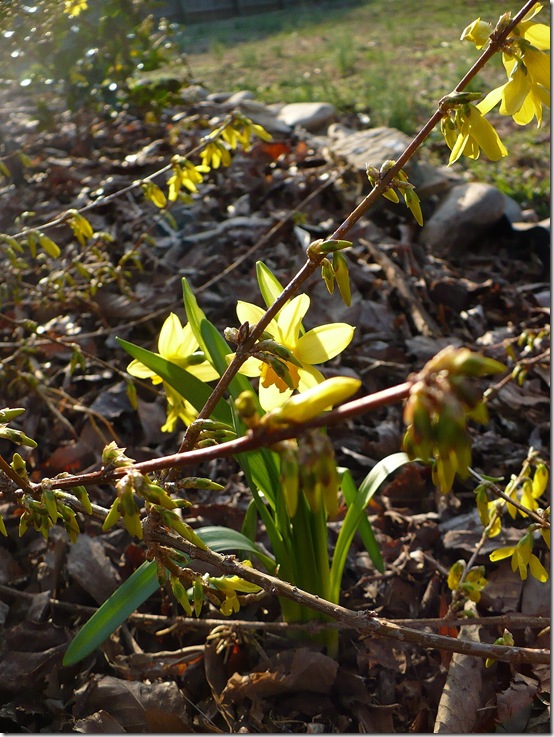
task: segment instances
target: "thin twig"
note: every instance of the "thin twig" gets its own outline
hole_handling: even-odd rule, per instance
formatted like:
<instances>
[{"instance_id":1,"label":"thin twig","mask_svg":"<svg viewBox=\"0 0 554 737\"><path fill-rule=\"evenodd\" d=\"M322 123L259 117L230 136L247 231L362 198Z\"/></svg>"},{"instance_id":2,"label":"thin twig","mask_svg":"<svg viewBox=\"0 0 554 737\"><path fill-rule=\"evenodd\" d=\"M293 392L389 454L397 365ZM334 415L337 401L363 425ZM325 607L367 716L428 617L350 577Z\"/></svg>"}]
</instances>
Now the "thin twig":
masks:
<instances>
[{"instance_id":1,"label":"thin twig","mask_svg":"<svg viewBox=\"0 0 554 737\"><path fill-rule=\"evenodd\" d=\"M146 543L157 549L162 546L179 550L193 558L216 566L221 573L227 575L236 575L261 587L270 594L290 599L354 628L363 636L374 636L412 643L422 647L456 652L513 663L550 663L550 650L491 645L472 642L424 632L408 627L398 625L367 612L354 612L339 605L331 603L286 582L242 564L233 556L223 556L211 550L202 550L182 538L178 539L156 530L151 530L147 524L144 534Z\"/></svg>"}]
</instances>

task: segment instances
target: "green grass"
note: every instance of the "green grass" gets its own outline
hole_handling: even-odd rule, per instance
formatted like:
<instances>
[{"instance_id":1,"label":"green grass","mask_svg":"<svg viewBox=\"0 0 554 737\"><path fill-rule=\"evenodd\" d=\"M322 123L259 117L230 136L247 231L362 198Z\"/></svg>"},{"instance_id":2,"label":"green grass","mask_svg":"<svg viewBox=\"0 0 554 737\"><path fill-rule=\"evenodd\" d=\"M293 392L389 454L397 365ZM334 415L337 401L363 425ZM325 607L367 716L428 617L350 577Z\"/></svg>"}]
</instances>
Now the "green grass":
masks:
<instances>
[{"instance_id":1,"label":"green grass","mask_svg":"<svg viewBox=\"0 0 554 737\"><path fill-rule=\"evenodd\" d=\"M258 100L269 102L329 101L341 112L362 114L369 117L371 126L389 125L412 135L434 110L438 99L453 89L479 56L473 44L458 40L462 31L477 16L493 24L504 11L518 12L521 4L502 0L467 0L463 3L446 0L426 0L420 3L403 0L374 1L370 2L324 2L316 5L299 2L294 9L190 26L183 30L182 43L195 78L211 91L253 90ZM549 152L548 135L531 127L524 129L508 124L502 126L502 135L510 153L509 159L492 166L485 159L470 164L475 176L495 184L526 206L541 207L544 214L549 210ZM471 84L470 89L483 92L504 82L505 75L499 59L495 59ZM433 163L446 163L449 155L444 146L431 145ZM537 20L550 23L550 8L546 4ZM549 126L550 118L547 114L544 125Z\"/></svg>"}]
</instances>

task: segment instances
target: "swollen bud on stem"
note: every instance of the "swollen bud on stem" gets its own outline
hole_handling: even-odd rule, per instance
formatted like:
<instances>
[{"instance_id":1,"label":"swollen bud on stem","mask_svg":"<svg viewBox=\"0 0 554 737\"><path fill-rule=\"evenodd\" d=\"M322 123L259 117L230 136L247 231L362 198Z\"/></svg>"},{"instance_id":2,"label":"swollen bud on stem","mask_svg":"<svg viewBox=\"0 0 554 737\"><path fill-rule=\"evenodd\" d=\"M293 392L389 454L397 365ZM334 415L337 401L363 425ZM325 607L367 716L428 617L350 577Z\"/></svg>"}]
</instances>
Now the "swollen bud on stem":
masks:
<instances>
[{"instance_id":1,"label":"swollen bud on stem","mask_svg":"<svg viewBox=\"0 0 554 737\"><path fill-rule=\"evenodd\" d=\"M353 395L361 385L361 381L350 377L333 377L307 390L288 399L281 407L271 411L262 417L260 424L268 427L291 423L292 424L305 422L314 418L322 412L331 408Z\"/></svg>"}]
</instances>

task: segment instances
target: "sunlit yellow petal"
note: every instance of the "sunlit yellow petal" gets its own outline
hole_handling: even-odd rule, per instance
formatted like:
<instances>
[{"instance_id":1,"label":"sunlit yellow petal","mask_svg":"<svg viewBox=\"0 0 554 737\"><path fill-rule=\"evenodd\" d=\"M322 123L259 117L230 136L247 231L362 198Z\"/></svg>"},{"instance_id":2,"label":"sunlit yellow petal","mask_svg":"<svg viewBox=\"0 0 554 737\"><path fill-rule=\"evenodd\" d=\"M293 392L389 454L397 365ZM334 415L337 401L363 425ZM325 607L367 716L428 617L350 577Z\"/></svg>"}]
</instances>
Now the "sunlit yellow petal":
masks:
<instances>
[{"instance_id":1,"label":"sunlit yellow petal","mask_svg":"<svg viewBox=\"0 0 554 737\"><path fill-rule=\"evenodd\" d=\"M470 116L471 134L475 140L489 159L495 161L507 155L507 150L502 142L493 126L485 119L477 108L472 107Z\"/></svg>"},{"instance_id":2,"label":"sunlit yellow petal","mask_svg":"<svg viewBox=\"0 0 554 737\"><path fill-rule=\"evenodd\" d=\"M519 65L507 83L504 87L501 104L499 111L501 115L512 115L520 109L524 101L530 90L530 81L527 75Z\"/></svg>"},{"instance_id":3,"label":"sunlit yellow petal","mask_svg":"<svg viewBox=\"0 0 554 737\"><path fill-rule=\"evenodd\" d=\"M546 582L548 579L548 574L546 570L538 558L533 554L530 556L529 565L532 576L542 582Z\"/></svg>"},{"instance_id":4,"label":"sunlit yellow petal","mask_svg":"<svg viewBox=\"0 0 554 737\"><path fill-rule=\"evenodd\" d=\"M278 323L281 333L281 340L286 346L291 348L295 346L297 341L300 329L300 325L310 305L310 298L305 294L300 294L285 305L279 314Z\"/></svg>"},{"instance_id":5,"label":"sunlit yellow petal","mask_svg":"<svg viewBox=\"0 0 554 737\"><path fill-rule=\"evenodd\" d=\"M317 327L309 331L298 340L295 353L297 357L302 363L311 364L318 364L328 360L336 356L346 348L350 343L354 334L354 328L346 323L331 323L333 324L324 325Z\"/></svg>"},{"instance_id":6,"label":"sunlit yellow petal","mask_svg":"<svg viewBox=\"0 0 554 737\"><path fill-rule=\"evenodd\" d=\"M324 376L320 371L313 366L305 365L304 367L298 370L299 380L298 391L303 392L324 381Z\"/></svg>"},{"instance_id":7,"label":"sunlit yellow petal","mask_svg":"<svg viewBox=\"0 0 554 737\"><path fill-rule=\"evenodd\" d=\"M239 371L240 373L249 377L254 378L259 377L261 372L262 362L254 357L249 357L242 365ZM225 358L229 359L230 355ZM232 356L235 354L231 354L231 358Z\"/></svg>"},{"instance_id":8,"label":"sunlit yellow petal","mask_svg":"<svg viewBox=\"0 0 554 737\"><path fill-rule=\"evenodd\" d=\"M149 369L142 363L135 359L133 359L129 364L127 368L127 372L133 376L143 379L154 377L156 377L156 375L153 371Z\"/></svg>"},{"instance_id":9,"label":"sunlit yellow petal","mask_svg":"<svg viewBox=\"0 0 554 737\"><path fill-rule=\"evenodd\" d=\"M483 21L479 17L475 21L465 28L459 40L467 40L473 42L478 50L481 48L487 43L489 37L493 30L491 25Z\"/></svg>"},{"instance_id":10,"label":"sunlit yellow petal","mask_svg":"<svg viewBox=\"0 0 554 737\"><path fill-rule=\"evenodd\" d=\"M537 83L548 89L550 88L550 55L542 52L531 49L526 49L524 56L524 62L530 75L534 83Z\"/></svg>"},{"instance_id":11,"label":"sunlit yellow petal","mask_svg":"<svg viewBox=\"0 0 554 737\"><path fill-rule=\"evenodd\" d=\"M522 21L515 29L518 30L529 21L542 10L543 6L541 3L536 3L525 15Z\"/></svg>"},{"instance_id":12,"label":"sunlit yellow petal","mask_svg":"<svg viewBox=\"0 0 554 737\"><path fill-rule=\"evenodd\" d=\"M186 370L200 380L204 382L207 382L219 379L219 374L209 362L206 361L200 364L186 366Z\"/></svg>"},{"instance_id":13,"label":"sunlit yellow petal","mask_svg":"<svg viewBox=\"0 0 554 737\"><path fill-rule=\"evenodd\" d=\"M505 546L499 548L491 553L490 553L489 557L491 561L498 561L513 555L515 548L514 546Z\"/></svg>"},{"instance_id":14,"label":"sunlit yellow petal","mask_svg":"<svg viewBox=\"0 0 554 737\"><path fill-rule=\"evenodd\" d=\"M175 313L170 313L161 328L158 341L158 350L161 355L167 358L171 353L175 352L181 341L183 328L179 319Z\"/></svg>"},{"instance_id":15,"label":"sunlit yellow petal","mask_svg":"<svg viewBox=\"0 0 554 737\"><path fill-rule=\"evenodd\" d=\"M522 126L527 125L536 117L537 119L537 125L540 126L542 121L542 105L537 100L533 94L529 93L518 111L513 114L513 121Z\"/></svg>"},{"instance_id":16,"label":"sunlit yellow petal","mask_svg":"<svg viewBox=\"0 0 554 737\"><path fill-rule=\"evenodd\" d=\"M505 85L503 85L492 90L486 96L481 102L479 102L476 106L482 114L486 114L488 112L493 108L501 101Z\"/></svg>"},{"instance_id":17,"label":"sunlit yellow petal","mask_svg":"<svg viewBox=\"0 0 554 737\"><path fill-rule=\"evenodd\" d=\"M260 307L251 303L240 301L237 302L237 308L236 310L238 319L241 324L248 322L251 326L257 323L266 312Z\"/></svg>"},{"instance_id":18,"label":"sunlit yellow petal","mask_svg":"<svg viewBox=\"0 0 554 737\"><path fill-rule=\"evenodd\" d=\"M546 50L550 49L550 29L547 25L538 23L532 23L526 24L522 23L518 27L525 39L538 49L542 50Z\"/></svg>"},{"instance_id":19,"label":"sunlit yellow petal","mask_svg":"<svg viewBox=\"0 0 554 737\"><path fill-rule=\"evenodd\" d=\"M465 135L459 134L453 147L451 153L449 160L449 165L455 163L460 157L464 151L465 147L469 140L469 132Z\"/></svg>"},{"instance_id":20,"label":"sunlit yellow petal","mask_svg":"<svg viewBox=\"0 0 554 737\"><path fill-rule=\"evenodd\" d=\"M293 390L287 388L281 392L275 384L265 387L260 382L259 391L259 395L260 403L263 409L268 412L281 406L292 394Z\"/></svg>"}]
</instances>

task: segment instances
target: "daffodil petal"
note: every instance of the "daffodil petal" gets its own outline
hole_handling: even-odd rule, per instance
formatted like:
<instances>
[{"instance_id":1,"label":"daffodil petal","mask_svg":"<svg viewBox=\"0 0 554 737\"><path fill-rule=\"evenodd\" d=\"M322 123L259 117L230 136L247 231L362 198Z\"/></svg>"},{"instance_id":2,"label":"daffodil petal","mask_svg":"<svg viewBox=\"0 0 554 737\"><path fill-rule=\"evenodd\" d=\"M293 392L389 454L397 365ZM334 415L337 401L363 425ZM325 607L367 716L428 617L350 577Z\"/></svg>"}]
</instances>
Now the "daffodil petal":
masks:
<instances>
[{"instance_id":1,"label":"daffodil petal","mask_svg":"<svg viewBox=\"0 0 554 737\"><path fill-rule=\"evenodd\" d=\"M175 313L170 313L161 328L158 340L158 351L163 357L168 358L170 354L177 353L176 348L180 345L182 338L182 333L183 329L180 321L178 317Z\"/></svg>"},{"instance_id":2,"label":"daffodil petal","mask_svg":"<svg viewBox=\"0 0 554 737\"><path fill-rule=\"evenodd\" d=\"M242 365L239 371L239 373L252 378L256 378L260 376L261 371L262 363L261 361L253 357L249 357ZM231 354L232 357L234 354Z\"/></svg>"},{"instance_id":3,"label":"daffodil petal","mask_svg":"<svg viewBox=\"0 0 554 737\"><path fill-rule=\"evenodd\" d=\"M334 323L314 328L299 338L296 347L295 354L300 361L304 364L318 364L328 360L336 356L344 350L350 343L354 334L354 328L346 323Z\"/></svg>"},{"instance_id":4,"label":"daffodil petal","mask_svg":"<svg viewBox=\"0 0 554 737\"><path fill-rule=\"evenodd\" d=\"M186 370L191 374L202 381L206 382L215 380L219 378L219 374L210 363L206 361L200 364L186 366Z\"/></svg>"},{"instance_id":5,"label":"daffodil petal","mask_svg":"<svg viewBox=\"0 0 554 737\"><path fill-rule=\"evenodd\" d=\"M143 379L150 378L157 375L151 370L147 368L144 364L134 358L127 367L127 372L133 376Z\"/></svg>"},{"instance_id":6,"label":"daffodil petal","mask_svg":"<svg viewBox=\"0 0 554 737\"><path fill-rule=\"evenodd\" d=\"M240 301L237 302L237 307L236 311L240 324L247 322L251 325L253 325L257 323L266 312L260 307L251 303Z\"/></svg>"},{"instance_id":7,"label":"daffodil petal","mask_svg":"<svg viewBox=\"0 0 554 737\"><path fill-rule=\"evenodd\" d=\"M323 382L324 378L323 374L313 366L307 365L298 370L299 376L299 384L298 386L299 392L303 392Z\"/></svg>"},{"instance_id":8,"label":"daffodil petal","mask_svg":"<svg viewBox=\"0 0 554 737\"><path fill-rule=\"evenodd\" d=\"M274 384L272 384L267 387L263 386L260 381L259 390L259 395L260 403L263 409L268 412L281 406L292 394L293 390L288 388L283 391L279 391L279 388Z\"/></svg>"},{"instance_id":9,"label":"daffodil petal","mask_svg":"<svg viewBox=\"0 0 554 737\"><path fill-rule=\"evenodd\" d=\"M310 304L310 299L308 295L304 294L300 294L294 298L283 307L279 315L278 323L281 334L281 342L289 348L293 348L297 341L300 330L302 320L309 308Z\"/></svg>"}]
</instances>

